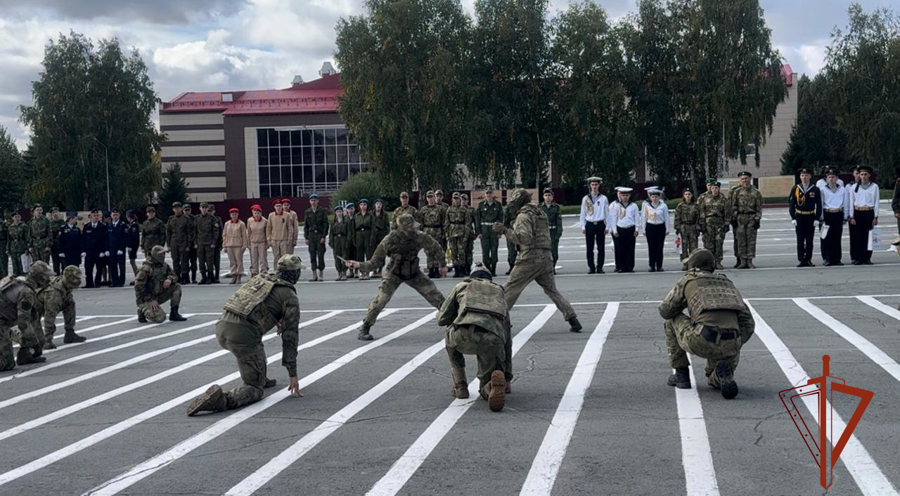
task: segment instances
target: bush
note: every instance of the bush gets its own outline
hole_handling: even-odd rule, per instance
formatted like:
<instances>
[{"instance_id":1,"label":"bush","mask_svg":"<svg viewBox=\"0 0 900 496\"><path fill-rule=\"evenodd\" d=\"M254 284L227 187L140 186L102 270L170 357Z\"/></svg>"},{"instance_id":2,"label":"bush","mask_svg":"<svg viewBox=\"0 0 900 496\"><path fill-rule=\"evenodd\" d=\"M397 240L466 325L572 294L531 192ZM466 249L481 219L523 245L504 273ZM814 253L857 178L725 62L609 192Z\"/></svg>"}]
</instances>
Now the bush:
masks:
<instances>
[{"instance_id":1,"label":"bush","mask_svg":"<svg viewBox=\"0 0 900 496\"><path fill-rule=\"evenodd\" d=\"M378 176L372 172L363 172L349 177L347 181L343 184L331 198L331 205L333 207L343 202L351 202L355 204L361 199L365 198L369 201L370 211L374 211L374 201L380 197L384 202L384 208L386 212L392 212L399 204L399 198L395 198L386 191L379 187Z\"/></svg>"}]
</instances>

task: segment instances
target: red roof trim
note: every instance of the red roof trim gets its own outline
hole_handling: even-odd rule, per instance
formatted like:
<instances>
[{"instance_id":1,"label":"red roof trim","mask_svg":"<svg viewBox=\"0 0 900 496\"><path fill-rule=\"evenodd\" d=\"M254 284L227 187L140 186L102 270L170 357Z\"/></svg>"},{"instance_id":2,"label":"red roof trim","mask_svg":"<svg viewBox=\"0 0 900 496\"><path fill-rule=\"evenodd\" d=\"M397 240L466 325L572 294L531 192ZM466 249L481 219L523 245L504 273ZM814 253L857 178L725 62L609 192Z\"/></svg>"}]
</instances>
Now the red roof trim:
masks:
<instances>
[{"instance_id":1,"label":"red roof trim","mask_svg":"<svg viewBox=\"0 0 900 496\"><path fill-rule=\"evenodd\" d=\"M342 92L339 74L334 74L306 83L298 84L286 89L214 92L189 92L181 94L172 101L162 103L160 111L163 113L220 111L225 115L305 113L329 113L338 111L338 98ZM229 102L223 101L223 94L232 94L233 101Z\"/></svg>"}]
</instances>

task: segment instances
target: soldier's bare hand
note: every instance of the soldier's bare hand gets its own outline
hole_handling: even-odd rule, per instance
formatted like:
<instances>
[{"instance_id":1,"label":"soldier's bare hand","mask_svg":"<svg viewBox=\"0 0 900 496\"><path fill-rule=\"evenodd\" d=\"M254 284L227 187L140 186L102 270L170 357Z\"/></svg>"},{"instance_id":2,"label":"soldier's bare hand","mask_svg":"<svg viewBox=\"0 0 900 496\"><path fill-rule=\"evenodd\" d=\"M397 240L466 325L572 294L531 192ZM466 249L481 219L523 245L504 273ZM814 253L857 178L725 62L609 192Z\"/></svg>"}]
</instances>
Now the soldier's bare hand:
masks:
<instances>
[{"instance_id":1,"label":"soldier's bare hand","mask_svg":"<svg viewBox=\"0 0 900 496\"><path fill-rule=\"evenodd\" d=\"M615 232L611 235L613 235L613 237L618 238L619 236L617 232Z\"/></svg>"},{"instance_id":2,"label":"soldier's bare hand","mask_svg":"<svg viewBox=\"0 0 900 496\"><path fill-rule=\"evenodd\" d=\"M148 306L152 309L151 310L155 311L159 310L159 305L157 301L155 300L150 300L152 301L148 302Z\"/></svg>"},{"instance_id":3,"label":"soldier's bare hand","mask_svg":"<svg viewBox=\"0 0 900 496\"><path fill-rule=\"evenodd\" d=\"M873 220L873 226L877 226L878 224L878 219L876 216Z\"/></svg>"},{"instance_id":4,"label":"soldier's bare hand","mask_svg":"<svg viewBox=\"0 0 900 496\"><path fill-rule=\"evenodd\" d=\"M640 234L636 231L635 230L634 236L636 239L639 235Z\"/></svg>"},{"instance_id":5,"label":"soldier's bare hand","mask_svg":"<svg viewBox=\"0 0 900 496\"><path fill-rule=\"evenodd\" d=\"M581 234L585 234L586 232L586 231L583 227L581 230Z\"/></svg>"},{"instance_id":6,"label":"soldier's bare hand","mask_svg":"<svg viewBox=\"0 0 900 496\"><path fill-rule=\"evenodd\" d=\"M299 387L299 381L297 377L289 377L289 383L287 388L290 393L293 397L303 397L303 394Z\"/></svg>"},{"instance_id":7,"label":"soldier's bare hand","mask_svg":"<svg viewBox=\"0 0 900 496\"><path fill-rule=\"evenodd\" d=\"M321 237L319 243L324 245L325 243L325 238L323 237L322 239Z\"/></svg>"},{"instance_id":8,"label":"soldier's bare hand","mask_svg":"<svg viewBox=\"0 0 900 496\"><path fill-rule=\"evenodd\" d=\"M307 245L309 244L309 240L308 239L304 239L304 244Z\"/></svg>"},{"instance_id":9,"label":"soldier's bare hand","mask_svg":"<svg viewBox=\"0 0 900 496\"><path fill-rule=\"evenodd\" d=\"M481 240L482 238L482 234L478 234L477 237L478 240Z\"/></svg>"},{"instance_id":10,"label":"soldier's bare hand","mask_svg":"<svg viewBox=\"0 0 900 496\"><path fill-rule=\"evenodd\" d=\"M442 277L445 277L447 275L448 271L447 267L441 267L439 270L440 273Z\"/></svg>"},{"instance_id":11,"label":"soldier's bare hand","mask_svg":"<svg viewBox=\"0 0 900 496\"><path fill-rule=\"evenodd\" d=\"M849 224L852 225L856 225L856 223L855 218L850 218L849 220Z\"/></svg>"},{"instance_id":12,"label":"soldier's bare hand","mask_svg":"<svg viewBox=\"0 0 900 496\"><path fill-rule=\"evenodd\" d=\"M900 212L898 212L894 214L895 218L896 218L900 219Z\"/></svg>"},{"instance_id":13,"label":"soldier's bare hand","mask_svg":"<svg viewBox=\"0 0 900 496\"><path fill-rule=\"evenodd\" d=\"M169 289L172 283L173 282L169 279L165 279L163 282L163 288L165 289Z\"/></svg>"},{"instance_id":14,"label":"soldier's bare hand","mask_svg":"<svg viewBox=\"0 0 900 496\"><path fill-rule=\"evenodd\" d=\"M280 321L276 323L277 331L277 335L281 335L283 331L282 326L282 322Z\"/></svg>"}]
</instances>

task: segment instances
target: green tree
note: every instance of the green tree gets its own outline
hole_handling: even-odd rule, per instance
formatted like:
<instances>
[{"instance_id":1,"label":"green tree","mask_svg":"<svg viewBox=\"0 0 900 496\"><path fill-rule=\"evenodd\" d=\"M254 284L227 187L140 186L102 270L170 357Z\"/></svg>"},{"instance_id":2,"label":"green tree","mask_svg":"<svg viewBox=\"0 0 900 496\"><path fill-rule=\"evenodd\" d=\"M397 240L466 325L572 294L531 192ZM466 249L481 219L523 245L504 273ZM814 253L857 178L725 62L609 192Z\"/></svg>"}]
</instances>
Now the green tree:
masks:
<instances>
[{"instance_id":1,"label":"green tree","mask_svg":"<svg viewBox=\"0 0 900 496\"><path fill-rule=\"evenodd\" d=\"M0 126L0 189L3 193L0 197L0 211L11 212L23 206L24 202L24 181L27 173L28 165L16 146L15 141L8 133L5 127Z\"/></svg>"},{"instance_id":2,"label":"green tree","mask_svg":"<svg viewBox=\"0 0 900 496\"><path fill-rule=\"evenodd\" d=\"M552 80L560 82L552 87L552 109L548 137L551 146L553 166L559 171L563 182L581 184L586 176L598 175L608 184L619 184L627 180L637 162L638 149L632 115L627 106L627 87L624 83L624 58L619 34L610 26L604 9L591 2L572 5L554 20L552 31L554 40L551 48Z\"/></svg>"},{"instance_id":3,"label":"green tree","mask_svg":"<svg viewBox=\"0 0 900 496\"><path fill-rule=\"evenodd\" d=\"M332 207L344 203L355 203L362 199L367 199L370 207L370 211L374 210L374 204L375 200L381 198L384 202L384 207L385 211L391 211L399 205L398 197L382 187L378 179L378 174L373 172L363 172L350 177L331 198Z\"/></svg>"},{"instance_id":4,"label":"green tree","mask_svg":"<svg viewBox=\"0 0 900 496\"><path fill-rule=\"evenodd\" d=\"M160 184L160 171L152 165L152 153L160 147L163 137L156 129L151 117L159 102L145 65L137 50L125 55L116 39L100 41L98 48L81 34L71 33L47 44L40 78L32 83L33 105L21 107L22 122L30 126L33 134L31 144L35 159L35 176L29 192L31 198L48 203L59 203L72 208L105 207L107 202L107 155L109 164L108 181L112 206L123 208L147 203Z\"/></svg>"},{"instance_id":5,"label":"green tree","mask_svg":"<svg viewBox=\"0 0 900 496\"><path fill-rule=\"evenodd\" d=\"M789 145L782 157L782 173L793 175L801 168L810 168L817 171L826 165L834 165L843 167L854 162L847 149L847 136L837 128L837 118L831 97L832 88L828 87L830 82L824 74L819 74L813 80L803 74L798 83L798 118L791 135Z\"/></svg>"},{"instance_id":6,"label":"green tree","mask_svg":"<svg viewBox=\"0 0 900 496\"><path fill-rule=\"evenodd\" d=\"M469 128L471 139L467 151L466 163L470 172L478 179L512 186L518 173L524 185L529 186L546 173L546 165L550 152L549 147L550 99L555 83L550 76L550 48L547 16L548 0L479 0L474 4L477 24L474 30L473 58L471 67L475 92Z\"/></svg>"},{"instance_id":7,"label":"green tree","mask_svg":"<svg viewBox=\"0 0 900 496\"><path fill-rule=\"evenodd\" d=\"M159 208L158 213L162 219L166 219L171 213L172 204L176 202L187 203L190 199L187 190L189 185L182 174L181 164L177 162L168 169L167 174L159 191L157 200Z\"/></svg>"},{"instance_id":8,"label":"green tree","mask_svg":"<svg viewBox=\"0 0 900 496\"><path fill-rule=\"evenodd\" d=\"M367 14L343 19L338 23L336 60L340 66L343 94L340 99L341 114L367 158L379 173L377 177L385 189L394 192L418 183L424 187L452 187L457 180L457 166L460 162L468 116L469 87L466 63L469 57L470 22L458 0L366 0Z\"/></svg>"}]
</instances>

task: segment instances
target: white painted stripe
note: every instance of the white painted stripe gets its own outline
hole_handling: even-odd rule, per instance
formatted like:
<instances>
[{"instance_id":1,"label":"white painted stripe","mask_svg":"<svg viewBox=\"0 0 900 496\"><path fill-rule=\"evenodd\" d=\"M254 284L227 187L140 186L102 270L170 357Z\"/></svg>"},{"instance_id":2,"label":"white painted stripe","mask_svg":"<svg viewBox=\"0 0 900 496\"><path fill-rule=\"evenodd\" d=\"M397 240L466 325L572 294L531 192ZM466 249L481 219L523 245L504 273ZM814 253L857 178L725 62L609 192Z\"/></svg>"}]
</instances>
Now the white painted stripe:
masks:
<instances>
[{"instance_id":1,"label":"white painted stripe","mask_svg":"<svg viewBox=\"0 0 900 496\"><path fill-rule=\"evenodd\" d=\"M885 314L897 320L900 320L900 310L889 306L877 300L871 296L859 296L856 298L871 307L876 309Z\"/></svg>"},{"instance_id":2,"label":"white painted stripe","mask_svg":"<svg viewBox=\"0 0 900 496\"><path fill-rule=\"evenodd\" d=\"M539 496L550 494L553 488L583 406L585 394L590 386L602 353L603 348L620 307L617 303L608 305L601 319L586 344L542 442L519 495Z\"/></svg>"},{"instance_id":3,"label":"white painted stripe","mask_svg":"<svg viewBox=\"0 0 900 496\"><path fill-rule=\"evenodd\" d=\"M895 380L900 381L900 365L889 356L868 340L818 307L812 304L808 299L800 298L795 298L793 301L802 309L817 320L828 327L849 342L892 376Z\"/></svg>"},{"instance_id":4,"label":"white painted stripe","mask_svg":"<svg viewBox=\"0 0 900 496\"><path fill-rule=\"evenodd\" d=\"M386 475L381 478L366 494L370 496L394 495L402 488L430 454L456 423L480 397L478 379L473 379L469 385L470 399L456 399L441 413L392 466ZM544 309L532 322L516 335L513 341L513 355L549 320L556 310L553 305L546 305Z\"/></svg>"},{"instance_id":5,"label":"white painted stripe","mask_svg":"<svg viewBox=\"0 0 900 496\"><path fill-rule=\"evenodd\" d=\"M90 398L74 405L56 411L7 430L0 433L0 441L14 436L67 416L126 393L132 392L144 386L151 384L219 357L229 354L229 350L220 350L180 365L131 384L126 385L116 389ZM341 313L340 311L336 311L326 314L300 324L298 328L303 328L333 317ZM267 341L277 337L277 333L271 333L263 337L263 341Z\"/></svg>"},{"instance_id":6,"label":"white painted stripe","mask_svg":"<svg viewBox=\"0 0 900 496\"><path fill-rule=\"evenodd\" d=\"M165 403L120 422L81 440L17 468L0 475L0 486L4 485L46 467L97 444L145 421L153 418L169 410L193 399L211 386L217 384L224 384L240 378L240 372L235 372L200 387L194 389ZM299 346L298 351L310 348L323 342L351 332L361 327L363 323L359 322L346 327ZM267 364L271 365L281 359L283 352L278 352L267 359ZM397 310L389 309L381 313L378 319L391 315Z\"/></svg>"},{"instance_id":7,"label":"white painted stripe","mask_svg":"<svg viewBox=\"0 0 900 496\"><path fill-rule=\"evenodd\" d=\"M140 355L132 358L92 372L77 376L68 380L56 383L0 402L0 409L8 407L29 399L33 398L74 385L147 360L151 358L195 345L215 338L215 334ZM217 321L209 321L204 323L157 336L90 353L53 363L45 367L29 371L36 373L59 367L70 363L135 345L140 343L177 335L212 325ZM22 376L28 373L18 374Z\"/></svg>"},{"instance_id":8,"label":"white painted stripe","mask_svg":"<svg viewBox=\"0 0 900 496\"><path fill-rule=\"evenodd\" d=\"M136 316L120 320L90 327L83 329L75 329L80 334L84 334L96 330L137 320ZM55 351L72 347L76 345L82 345L87 342L82 343L75 343L63 345L60 345L57 350L46 350L46 352ZM54 341L59 340L64 338L64 334L56 334L54 337ZM100 317L91 316L89 317L84 317L84 320L96 318L102 318ZM99 340L101 338L94 338L93 341ZM14 348L18 348L19 346L15 344ZM37 332L43 332L42 329Z\"/></svg>"},{"instance_id":9,"label":"white painted stripe","mask_svg":"<svg viewBox=\"0 0 900 496\"><path fill-rule=\"evenodd\" d=\"M286 388L282 388L260 401L237 410L232 414L166 451L136 466L127 472L107 481L84 494L94 496L109 496L117 494L211 441L248 419L289 397L290 393ZM307 387L359 357L400 337L433 320L437 312L433 312L399 330L359 348L357 348L300 379L300 388Z\"/></svg>"},{"instance_id":10,"label":"white painted stripe","mask_svg":"<svg viewBox=\"0 0 900 496\"><path fill-rule=\"evenodd\" d=\"M690 389L675 389L682 449L682 462L685 473L686 487L686 494L693 496L719 496L719 491L702 406L696 387L696 378L692 367L688 367L692 386Z\"/></svg>"},{"instance_id":11,"label":"white painted stripe","mask_svg":"<svg viewBox=\"0 0 900 496\"><path fill-rule=\"evenodd\" d=\"M851 435L839 459L846 467L863 494L867 496L886 496L899 494L855 435ZM810 378L801 365L786 346L752 306L749 302L745 300L756 324L755 333L762 341L774 358L791 385L796 387L807 384ZM818 422L818 400L810 395L801 397L812 417ZM832 416L832 432L843 433L847 425L835 411ZM826 408L832 409L830 402L826 402Z\"/></svg>"}]
</instances>

